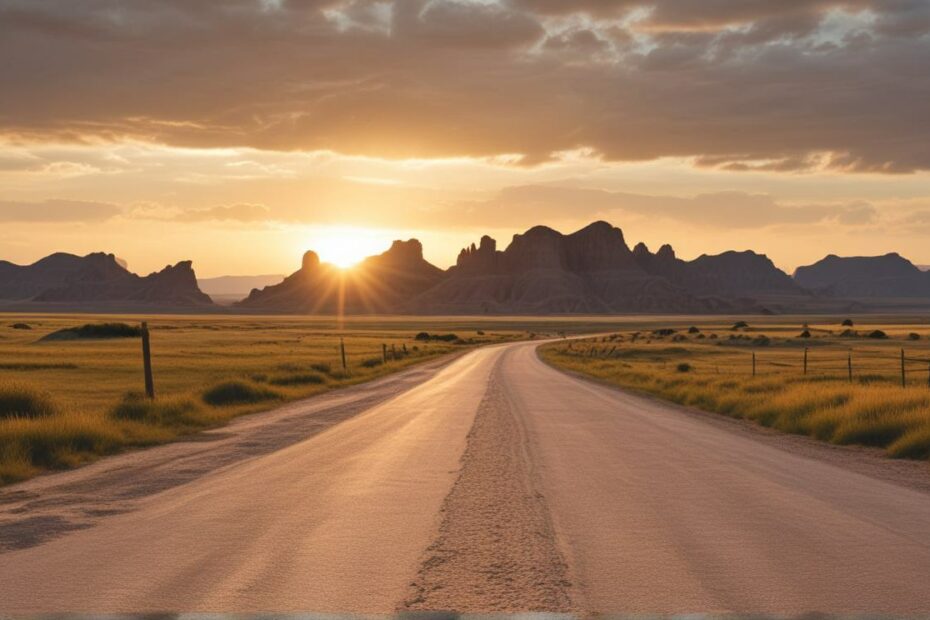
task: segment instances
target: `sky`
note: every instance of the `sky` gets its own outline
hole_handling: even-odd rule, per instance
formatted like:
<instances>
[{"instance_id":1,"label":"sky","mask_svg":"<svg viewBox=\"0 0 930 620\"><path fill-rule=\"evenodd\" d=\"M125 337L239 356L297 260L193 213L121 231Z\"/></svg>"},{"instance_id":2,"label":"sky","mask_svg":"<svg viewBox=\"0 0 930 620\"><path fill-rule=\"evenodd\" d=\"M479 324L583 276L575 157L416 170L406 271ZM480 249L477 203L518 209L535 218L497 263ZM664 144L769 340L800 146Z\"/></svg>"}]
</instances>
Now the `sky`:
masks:
<instances>
[{"instance_id":1,"label":"sky","mask_svg":"<svg viewBox=\"0 0 930 620\"><path fill-rule=\"evenodd\" d=\"M732 249L764 252L786 271L829 255L873 255L896 251L917 263L930 264L930 5L926 0L392 0L375 2L360 0L0 0L0 258L26 265L54 251L115 253L141 274L190 258L200 277L293 272L308 248L326 255L378 253L396 238L420 238L427 259L444 268L453 263L460 249L489 233L504 248L513 235L540 223L568 233L601 218L621 228L629 245L642 241L654 250L669 242L683 259Z\"/></svg>"}]
</instances>

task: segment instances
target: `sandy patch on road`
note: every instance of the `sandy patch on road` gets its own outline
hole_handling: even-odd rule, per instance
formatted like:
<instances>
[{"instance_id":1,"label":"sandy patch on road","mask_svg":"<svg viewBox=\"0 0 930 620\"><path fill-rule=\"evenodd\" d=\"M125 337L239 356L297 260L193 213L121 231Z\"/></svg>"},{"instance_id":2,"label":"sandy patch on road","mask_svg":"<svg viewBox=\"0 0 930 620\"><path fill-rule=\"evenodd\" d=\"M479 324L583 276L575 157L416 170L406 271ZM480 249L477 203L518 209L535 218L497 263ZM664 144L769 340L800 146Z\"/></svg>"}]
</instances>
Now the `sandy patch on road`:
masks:
<instances>
[{"instance_id":1,"label":"sandy patch on road","mask_svg":"<svg viewBox=\"0 0 930 620\"><path fill-rule=\"evenodd\" d=\"M403 610L454 610L462 612L570 611L573 607L569 594L571 586L568 567L559 551L547 506L527 451L526 431L518 420L495 371L468 437L460 474L442 508L439 535L427 550L424 561L405 601L399 606Z\"/></svg>"}]
</instances>

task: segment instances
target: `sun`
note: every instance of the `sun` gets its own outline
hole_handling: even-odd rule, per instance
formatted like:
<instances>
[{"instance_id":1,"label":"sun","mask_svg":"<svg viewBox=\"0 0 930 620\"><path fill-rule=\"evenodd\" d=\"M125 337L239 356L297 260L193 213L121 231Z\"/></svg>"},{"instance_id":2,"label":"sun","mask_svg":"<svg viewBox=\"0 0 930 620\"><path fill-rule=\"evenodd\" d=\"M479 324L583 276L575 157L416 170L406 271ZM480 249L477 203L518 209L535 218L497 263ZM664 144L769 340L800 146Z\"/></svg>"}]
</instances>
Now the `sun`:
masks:
<instances>
[{"instance_id":1,"label":"sun","mask_svg":"<svg viewBox=\"0 0 930 620\"><path fill-rule=\"evenodd\" d=\"M381 253L388 249L391 242L387 231L357 227L336 226L317 228L310 237L307 248L316 252L322 262L331 264L341 269L349 269L367 257Z\"/></svg>"}]
</instances>

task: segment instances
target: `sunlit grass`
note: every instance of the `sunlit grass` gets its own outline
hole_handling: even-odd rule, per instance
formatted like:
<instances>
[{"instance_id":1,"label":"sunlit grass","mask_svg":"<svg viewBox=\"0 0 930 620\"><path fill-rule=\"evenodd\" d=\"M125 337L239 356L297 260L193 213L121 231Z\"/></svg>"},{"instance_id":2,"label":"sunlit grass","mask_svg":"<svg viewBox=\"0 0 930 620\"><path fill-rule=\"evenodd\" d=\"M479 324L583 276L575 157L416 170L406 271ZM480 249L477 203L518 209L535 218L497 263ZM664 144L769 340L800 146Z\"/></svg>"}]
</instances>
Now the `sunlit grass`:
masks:
<instances>
[{"instance_id":1,"label":"sunlit grass","mask_svg":"<svg viewBox=\"0 0 930 620\"><path fill-rule=\"evenodd\" d=\"M767 427L837 443L882 447L890 457L930 459L930 348L926 343L930 329L926 325L883 323L861 331L861 337L842 336L839 325L809 325L811 338L800 338L800 327L760 321L759 325L733 331L716 325L691 333L679 327L671 334L626 331L605 337L547 345L541 349L542 358L553 365L629 389L649 393L679 404L754 421ZM905 350L905 388L901 383L901 349ZM885 332L886 340L867 337L876 328ZM756 355L756 375L752 369L752 355ZM807 352L807 375L804 371L805 348Z\"/></svg>"},{"instance_id":2,"label":"sunlit grass","mask_svg":"<svg viewBox=\"0 0 930 620\"><path fill-rule=\"evenodd\" d=\"M375 379L418 363L484 343L528 337L528 332L510 328L498 330L451 320L444 323L428 321L430 330L454 331L465 344L414 340L425 322L374 319L341 326L330 319L308 319L296 317L145 317L150 327L156 399L153 403L139 393L144 389L140 338L46 339L47 334L74 327L117 322L137 326L141 318L46 315L0 316L0 484L23 479L46 470L72 467L124 449L163 443L187 434L226 423L235 416L266 409L276 404ZM340 342L345 343L346 369L342 365ZM31 329L12 328L13 324L28 324Z\"/></svg>"}]
</instances>

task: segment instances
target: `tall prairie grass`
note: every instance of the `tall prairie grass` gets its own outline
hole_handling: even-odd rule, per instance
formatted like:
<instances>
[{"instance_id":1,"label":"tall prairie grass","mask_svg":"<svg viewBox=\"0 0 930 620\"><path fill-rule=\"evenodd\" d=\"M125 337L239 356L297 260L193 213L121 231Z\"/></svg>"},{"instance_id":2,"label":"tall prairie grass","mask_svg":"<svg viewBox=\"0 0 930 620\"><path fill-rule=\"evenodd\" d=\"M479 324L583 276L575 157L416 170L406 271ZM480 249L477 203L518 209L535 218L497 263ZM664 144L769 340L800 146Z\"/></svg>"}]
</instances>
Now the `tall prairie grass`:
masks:
<instances>
[{"instance_id":1,"label":"tall prairie grass","mask_svg":"<svg viewBox=\"0 0 930 620\"><path fill-rule=\"evenodd\" d=\"M0 316L0 484L24 479L44 471L73 467L125 449L163 443L192 432L220 425L237 416L270 408L282 402L364 382L473 345L527 337L527 332L514 329L488 329L488 323L471 324L458 321L372 319L339 325L331 319L288 317L194 317L166 316L144 317L150 326L156 397L154 403L139 395L143 382L140 340L134 330L143 317L105 317L81 315ZM48 338L52 334L90 324L99 327L81 332L93 336L114 331L113 324L128 324L132 329L117 329L126 338ZM425 324L432 330L454 331L466 344L414 340ZM345 343L347 368L343 370L339 341ZM383 345L394 352L381 364ZM29 331L15 328L19 323L29 324ZM379 364L364 363L377 357Z\"/></svg>"},{"instance_id":2,"label":"tall prairie grass","mask_svg":"<svg viewBox=\"0 0 930 620\"><path fill-rule=\"evenodd\" d=\"M816 355L810 352L808 374L803 374L803 349L794 338L768 338L764 348L757 348L757 375L752 374L751 350L742 348L745 341L731 341L721 332L714 343L677 336L674 345L655 335L633 337L628 333L605 338L545 345L539 355L551 365L596 378L605 382L711 412L751 420L765 426L838 444L851 444L883 448L890 457L930 459L930 394L927 372L917 373L923 367L908 365L907 387L901 387L899 353L903 340L914 340L905 332L881 349L855 349L855 343L843 342L854 351L839 351L846 360L850 354L869 362L869 371L855 372L850 382L846 362L839 366L828 348L836 344L827 332L811 345L823 347ZM929 350L910 347L907 356L927 356ZM772 362L763 367L759 358Z\"/></svg>"}]
</instances>

